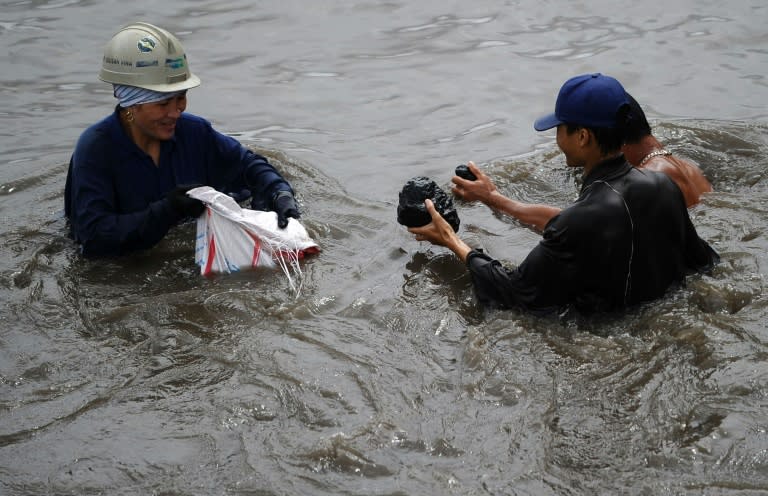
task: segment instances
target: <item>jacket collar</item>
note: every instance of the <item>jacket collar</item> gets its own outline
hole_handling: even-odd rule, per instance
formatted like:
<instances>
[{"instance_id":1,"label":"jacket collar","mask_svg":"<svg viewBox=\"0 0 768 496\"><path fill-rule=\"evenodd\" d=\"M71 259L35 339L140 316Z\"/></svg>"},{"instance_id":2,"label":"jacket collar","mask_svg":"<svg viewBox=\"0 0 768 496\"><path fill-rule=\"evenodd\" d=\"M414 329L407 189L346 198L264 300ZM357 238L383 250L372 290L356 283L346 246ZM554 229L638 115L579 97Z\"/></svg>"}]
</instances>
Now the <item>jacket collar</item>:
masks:
<instances>
[{"instance_id":1,"label":"jacket collar","mask_svg":"<svg viewBox=\"0 0 768 496\"><path fill-rule=\"evenodd\" d=\"M601 180L607 182L626 174L633 168L626 160L623 153L613 158L608 159L596 165L584 179L581 190L583 191L596 181Z\"/></svg>"}]
</instances>

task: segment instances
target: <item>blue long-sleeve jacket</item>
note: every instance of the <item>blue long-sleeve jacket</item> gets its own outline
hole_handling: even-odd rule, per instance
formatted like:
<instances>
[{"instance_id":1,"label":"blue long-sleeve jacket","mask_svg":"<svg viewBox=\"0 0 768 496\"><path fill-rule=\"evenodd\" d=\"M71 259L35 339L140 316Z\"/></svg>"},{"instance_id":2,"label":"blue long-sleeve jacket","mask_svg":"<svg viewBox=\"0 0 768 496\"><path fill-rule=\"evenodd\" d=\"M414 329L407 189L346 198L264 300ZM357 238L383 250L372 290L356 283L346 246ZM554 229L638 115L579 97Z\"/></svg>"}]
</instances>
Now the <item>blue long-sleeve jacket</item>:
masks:
<instances>
[{"instance_id":1,"label":"blue long-sleeve jacket","mask_svg":"<svg viewBox=\"0 0 768 496\"><path fill-rule=\"evenodd\" d=\"M88 128L79 138L70 162L65 191L65 213L69 219L72 237L81 245L83 255L90 257L116 255L155 246L180 219L165 198L166 193L178 185L189 184L207 185L226 193L249 189L252 196L252 206L270 210L272 198L279 191L293 191L289 184L265 158L249 150L233 138L218 132L204 119L184 112L176 122L175 137L161 143L159 166L127 136L121 126L116 107L114 113Z\"/></svg>"}]
</instances>

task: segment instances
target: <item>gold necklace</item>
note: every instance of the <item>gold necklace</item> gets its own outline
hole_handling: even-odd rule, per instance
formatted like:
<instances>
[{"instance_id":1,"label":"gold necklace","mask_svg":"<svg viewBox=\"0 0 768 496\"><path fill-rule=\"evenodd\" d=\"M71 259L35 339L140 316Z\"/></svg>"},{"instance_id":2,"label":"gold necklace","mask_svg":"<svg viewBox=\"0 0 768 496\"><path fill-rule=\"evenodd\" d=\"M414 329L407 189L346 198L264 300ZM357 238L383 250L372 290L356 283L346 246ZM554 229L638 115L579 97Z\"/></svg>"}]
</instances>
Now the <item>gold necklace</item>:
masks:
<instances>
[{"instance_id":1,"label":"gold necklace","mask_svg":"<svg viewBox=\"0 0 768 496\"><path fill-rule=\"evenodd\" d=\"M667 150L662 148L662 149L655 150L647 154L640 162L638 166L639 167L643 166L646 162L655 157L660 156L669 156L673 153Z\"/></svg>"}]
</instances>

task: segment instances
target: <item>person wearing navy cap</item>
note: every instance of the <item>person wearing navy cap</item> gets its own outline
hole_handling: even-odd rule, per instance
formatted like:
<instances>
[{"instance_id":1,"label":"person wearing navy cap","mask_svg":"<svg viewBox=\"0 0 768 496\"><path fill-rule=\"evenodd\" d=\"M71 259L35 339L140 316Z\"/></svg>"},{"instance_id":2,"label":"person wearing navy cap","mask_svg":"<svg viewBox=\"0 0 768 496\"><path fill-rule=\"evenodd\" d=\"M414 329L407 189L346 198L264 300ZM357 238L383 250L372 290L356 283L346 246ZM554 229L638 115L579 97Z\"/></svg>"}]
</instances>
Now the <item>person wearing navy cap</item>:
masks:
<instances>
[{"instance_id":1,"label":"person wearing navy cap","mask_svg":"<svg viewBox=\"0 0 768 496\"><path fill-rule=\"evenodd\" d=\"M583 181L580 194L575 203L554 215L544 229L542 239L519 266L512 268L465 243L436 211L428 199L425 204L433 219L429 225L409 229L418 239L449 248L468 266L478 301L486 306L522 309L542 314L562 311L571 306L584 313L614 311L661 297L671 288L684 282L687 274L697 271L709 271L719 260L719 256L697 233L690 219L682 193L669 177L661 173L633 168L621 153L630 103L622 85L612 77L597 73L577 76L566 81L560 89L553 112L536 120L533 127L539 132L557 127L557 141L568 166L583 168ZM498 192L488 177L475 167L470 168L476 175L471 194L463 195L466 200L479 200L492 208L503 211L510 200Z\"/></svg>"},{"instance_id":2,"label":"person wearing navy cap","mask_svg":"<svg viewBox=\"0 0 768 496\"><path fill-rule=\"evenodd\" d=\"M663 146L652 133L650 125L640 104L627 92L630 108L625 130L622 151L627 161L635 167L664 173L672 179L681 191L689 208L699 203L703 195L713 191L712 185L695 163L675 155ZM506 199L501 213L510 216L541 233L547 224L562 209L548 204L526 203L518 200ZM487 184L477 184L455 175L452 179L454 184L452 192L465 200L474 199L484 200L480 195L488 190ZM469 162L467 166L470 171L477 169L473 162Z\"/></svg>"}]
</instances>

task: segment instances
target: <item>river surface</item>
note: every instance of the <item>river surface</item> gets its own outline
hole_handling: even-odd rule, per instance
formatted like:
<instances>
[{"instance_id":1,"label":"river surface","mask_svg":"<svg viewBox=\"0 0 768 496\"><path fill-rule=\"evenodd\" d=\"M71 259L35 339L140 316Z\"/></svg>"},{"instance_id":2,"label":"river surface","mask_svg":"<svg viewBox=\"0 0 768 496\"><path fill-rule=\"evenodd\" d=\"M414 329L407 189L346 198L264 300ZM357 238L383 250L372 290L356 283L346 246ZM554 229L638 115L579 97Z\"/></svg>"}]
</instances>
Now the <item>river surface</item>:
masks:
<instances>
[{"instance_id":1,"label":"river surface","mask_svg":"<svg viewBox=\"0 0 768 496\"><path fill-rule=\"evenodd\" d=\"M0 494L5 495L744 495L768 494L768 312L765 277L768 266L768 3L758 0L660 2L598 1L211 1L22 0L0 2L0 232ZM536 318L516 311L486 312L476 305L466 269L445 249L418 243L394 218L398 191L413 176L428 176L447 188L455 165L474 159L509 197L566 206L578 195L579 173L567 169L550 132L535 133L532 120L552 110L559 86L571 75L600 71L617 77L643 105L659 137L674 152L697 161L716 190L690 212L700 234L723 256L713 274L691 276L686 287L621 316ZM194 264L194 225L178 226L153 250L118 259L85 261L68 238L62 203L67 161L80 131L113 110L111 88L97 79L103 46L121 25L137 20L151 21L178 34L203 85L189 92L189 109L270 158L296 188L303 210L302 221L323 252L301 262L301 290L292 290L283 273L264 270L204 278ZM477 204L456 202L464 238L510 264L519 263L538 240L538 234Z\"/></svg>"}]
</instances>

